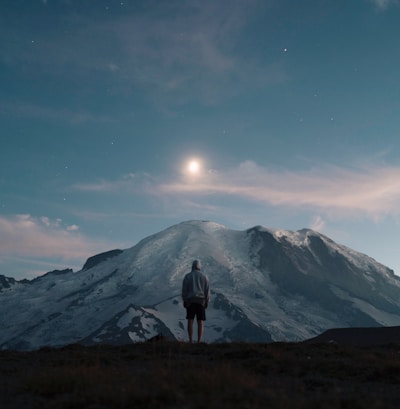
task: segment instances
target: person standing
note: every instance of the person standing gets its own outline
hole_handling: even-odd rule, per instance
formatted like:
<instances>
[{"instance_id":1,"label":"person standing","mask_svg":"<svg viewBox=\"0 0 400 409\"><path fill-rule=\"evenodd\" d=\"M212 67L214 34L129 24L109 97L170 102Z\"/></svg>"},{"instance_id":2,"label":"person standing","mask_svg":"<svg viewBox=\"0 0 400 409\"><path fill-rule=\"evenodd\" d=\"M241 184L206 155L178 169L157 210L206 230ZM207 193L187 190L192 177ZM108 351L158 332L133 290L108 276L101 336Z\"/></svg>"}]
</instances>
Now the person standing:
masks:
<instances>
[{"instance_id":1,"label":"person standing","mask_svg":"<svg viewBox=\"0 0 400 409\"><path fill-rule=\"evenodd\" d=\"M184 276L182 287L182 298L184 306L186 310L187 328L190 343L193 343L193 327L194 319L197 318L197 323L198 335L197 339L200 344L204 331L204 322L206 319L206 315L205 310L207 309L210 298L210 289L208 277L203 273L201 271L201 265L199 260L194 260L192 264L192 270Z\"/></svg>"}]
</instances>

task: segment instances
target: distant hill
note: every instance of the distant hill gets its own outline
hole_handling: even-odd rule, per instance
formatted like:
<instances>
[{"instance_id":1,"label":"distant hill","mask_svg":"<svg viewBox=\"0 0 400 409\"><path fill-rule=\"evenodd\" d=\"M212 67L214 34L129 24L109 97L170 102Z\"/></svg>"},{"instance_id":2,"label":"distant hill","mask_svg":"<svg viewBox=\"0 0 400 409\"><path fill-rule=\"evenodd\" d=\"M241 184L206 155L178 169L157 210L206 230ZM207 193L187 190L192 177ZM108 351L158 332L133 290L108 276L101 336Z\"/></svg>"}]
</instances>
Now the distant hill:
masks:
<instances>
[{"instance_id":1,"label":"distant hill","mask_svg":"<svg viewBox=\"0 0 400 409\"><path fill-rule=\"evenodd\" d=\"M304 341L307 343L331 343L343 345L364 346L370 346L394 344L400 344L400 326L393 327L381 327L359 328L340 328L330 329L319 335L311 339Z\"/></svg>"}]
</instances>

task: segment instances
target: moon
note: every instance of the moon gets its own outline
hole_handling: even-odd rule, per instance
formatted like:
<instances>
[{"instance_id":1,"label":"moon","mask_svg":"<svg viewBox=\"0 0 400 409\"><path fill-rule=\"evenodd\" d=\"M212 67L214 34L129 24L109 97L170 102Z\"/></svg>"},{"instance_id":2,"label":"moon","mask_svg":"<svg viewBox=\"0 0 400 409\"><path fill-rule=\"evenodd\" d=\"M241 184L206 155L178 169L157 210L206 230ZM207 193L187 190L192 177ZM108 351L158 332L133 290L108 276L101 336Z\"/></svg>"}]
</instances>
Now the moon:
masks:
<instances>
[{"instance_id":1,"label":"moon","mask_svg":"<svg viewBox=\"0 0 400 409\"><path fill-rule=\"evenodd\" d=\"M198 181L203 178L204 174L204 169L205 163L204 159L198 156L189 156L182 162L181 173L184 178L186 178L187 182L193 182Z\"/></svg>"},{"instance_id":2,"label":"moon","mask_svg":"<svg viewBox=\"0 0 400 409\"><path fill-rule=\"evenodd\" d=\"M190 160L188 163L187 170L188 168L189 173L195 175L193 174L198 174L200 170L200 164L198 160Z\"/></svg>"}]
</instances>

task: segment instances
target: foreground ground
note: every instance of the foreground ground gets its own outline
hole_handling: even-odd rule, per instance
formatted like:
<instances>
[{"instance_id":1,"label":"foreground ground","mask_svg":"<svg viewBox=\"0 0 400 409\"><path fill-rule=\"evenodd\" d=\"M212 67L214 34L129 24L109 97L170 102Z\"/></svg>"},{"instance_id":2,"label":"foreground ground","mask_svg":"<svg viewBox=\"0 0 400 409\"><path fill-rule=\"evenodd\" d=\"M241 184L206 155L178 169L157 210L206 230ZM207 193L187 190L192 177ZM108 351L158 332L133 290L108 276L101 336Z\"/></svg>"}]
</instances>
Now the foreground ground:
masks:
<instances>
[{"instance_id":1,"label":"foreground ground","mask_svg":"<svg viewBox=\"0 0 400 409\"><path fill-rule=\"evenodd\" d=\"M86 347L75 345L59 349L46 349L30 352L0 351L0 409L58 408L84 409L107 408L208 408L316 408L398 408L400 404L400 344L371 347L342 346L331 344L307 344L285 343L259 344L203 344L193 345L177 342L158 341L119 347L102 346Z\"/></svg>"}]
</instances>

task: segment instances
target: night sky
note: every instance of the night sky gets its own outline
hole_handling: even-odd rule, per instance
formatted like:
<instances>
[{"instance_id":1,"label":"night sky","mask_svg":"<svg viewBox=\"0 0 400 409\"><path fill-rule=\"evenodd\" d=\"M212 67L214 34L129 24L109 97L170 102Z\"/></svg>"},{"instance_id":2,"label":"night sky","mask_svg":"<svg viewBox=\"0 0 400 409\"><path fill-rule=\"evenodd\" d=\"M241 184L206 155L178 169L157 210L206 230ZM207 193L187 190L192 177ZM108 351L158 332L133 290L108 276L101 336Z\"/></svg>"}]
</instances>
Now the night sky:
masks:
<instances>
[{"instance_id":1,"label":"night sky","mask_svg":"<svg viewBox=\"0 0 400 409\"><path fill-rule=\"evenodd\" d=\"M292 230L309 227L374 258L400 274L399 239L400 205L400 3L396 0L175 0L123 0L9 0L2 3L0 25L0 274L20 279L31 278L54 269L71 268L79 271L88 256L116 248L129 248L143 238L187 219L210 220L241 231L256 225Z\"/></svg>"}]
</instances>

